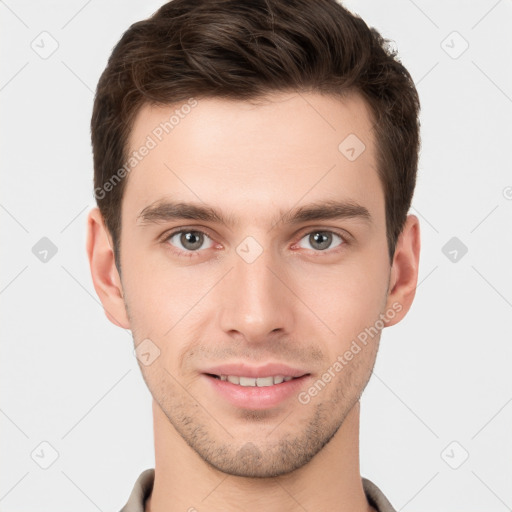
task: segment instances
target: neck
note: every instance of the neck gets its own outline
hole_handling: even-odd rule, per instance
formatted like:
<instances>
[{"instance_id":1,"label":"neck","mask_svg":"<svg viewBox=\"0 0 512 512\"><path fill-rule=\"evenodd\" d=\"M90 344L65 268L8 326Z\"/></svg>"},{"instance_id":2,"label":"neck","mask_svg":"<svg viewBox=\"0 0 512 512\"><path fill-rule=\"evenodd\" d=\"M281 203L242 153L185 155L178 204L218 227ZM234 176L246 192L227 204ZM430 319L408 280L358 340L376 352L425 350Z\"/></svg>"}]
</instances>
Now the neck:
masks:
<instances>
[{"instance_id":1,"label":"neck","mask_svg":"<svg viewBox=\"0 0 512 512\"><path fill-rule=\"evenodd\" d=\"M260 512L262 508L268 512L315 510L331 510L339 512L369 512L373 511L366 499L363 489L359 466L359 425L360 405L359 400L350 411L336 434L310 462L290 473L272 478L249 478L230 475L221 472L206 463L182 438L169 421L156 402L153 402L153 411L155 446L155 478L152 492L146 503L145 512L166 512L204 510L211 512L232 512L242 509L248 512Z\"/></svg>"}]
</instances>

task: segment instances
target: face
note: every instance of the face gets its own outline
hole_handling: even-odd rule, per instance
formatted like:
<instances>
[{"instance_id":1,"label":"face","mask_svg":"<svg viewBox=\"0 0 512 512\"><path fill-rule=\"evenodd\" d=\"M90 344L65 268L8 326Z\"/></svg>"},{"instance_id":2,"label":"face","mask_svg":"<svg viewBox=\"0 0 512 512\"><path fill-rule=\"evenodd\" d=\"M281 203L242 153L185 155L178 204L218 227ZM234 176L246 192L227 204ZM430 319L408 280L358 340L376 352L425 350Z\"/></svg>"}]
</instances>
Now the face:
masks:
<instances>
[{"instance_id":1,"label":"face","mask_svg":"<svg viewBox=\"0 0 512 512\"><path fill-rule=\"evenodd\" d=\"M228 474L254 477L272 477L300 468L315 456L336 433L364 390L374 365L383 319L394 308L389 299L390 266L386 241L384 193L376 171L376 149L369 112L358 95L342 100L315 94L274 94L257 103L201 98L192 108L145 106L137 116L129 142L131 151L151 147L128 175L122 206L121 262L123 298L136 347L147 353L139 364L152 396L174 428L205 462ZM269 380L242 379L250 388L236 383L236 377L300 376L268 387ZM161 127L177 109L180 113L167 133ZM226 382L210 375L232 375Z\"/></svg>"}]
</instances>

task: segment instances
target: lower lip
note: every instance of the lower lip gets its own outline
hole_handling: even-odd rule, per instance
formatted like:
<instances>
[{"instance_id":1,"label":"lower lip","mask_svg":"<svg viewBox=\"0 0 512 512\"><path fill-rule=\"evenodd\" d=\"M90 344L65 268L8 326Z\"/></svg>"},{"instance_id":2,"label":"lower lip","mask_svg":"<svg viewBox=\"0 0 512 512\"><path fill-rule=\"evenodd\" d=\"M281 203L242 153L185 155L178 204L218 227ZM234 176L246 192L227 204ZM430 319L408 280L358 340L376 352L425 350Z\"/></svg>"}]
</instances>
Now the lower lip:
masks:
<instances>
[{"instance_id":1,"label":"lower lip","mask_svg":"<svg viewBox=\"0 0 512 512\"><path fill-rule=\"evenodd\" d=\"M242 386L234 384L228 381L224 381L206 374L202 374L211 384L214 390L235 406L241 408L259 410L274 407L299 392L309 375L305 375L295 379L270 386L259 387L255 386Z\"/></svg>"}]
</instances>

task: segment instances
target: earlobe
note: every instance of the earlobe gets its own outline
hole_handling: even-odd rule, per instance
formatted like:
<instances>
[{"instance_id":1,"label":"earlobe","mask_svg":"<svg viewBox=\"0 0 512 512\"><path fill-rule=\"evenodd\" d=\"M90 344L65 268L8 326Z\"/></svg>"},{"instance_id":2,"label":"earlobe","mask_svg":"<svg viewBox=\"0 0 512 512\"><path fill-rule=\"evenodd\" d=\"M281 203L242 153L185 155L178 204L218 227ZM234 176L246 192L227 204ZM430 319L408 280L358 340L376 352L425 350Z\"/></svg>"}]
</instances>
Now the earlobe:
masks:
<instances>
[{"instance_id":1,"label":"earlobe","mask_svg":"<svg viewBox=\"0 0 512 512\"><path fill-rule=\"evenodd\" d=\"M86 247L93 283L97 294L104 308L105 313L108 319L117 326L127 329L131 328L130 327L123 298L123 294L121 280L115 264L113 249L111 245L110 236L106 227L102 216L98 208L94 208L89 213L87 221L87 238Z\"/></svg>"},{"instance_id":2,"label":"earlobe","mask_svg":"<svg viewBox=\"0 0 512 512\"><path fill-rule=\"evenodd\" d=\"M420 248L421 246L419 221L417 217L413 215L408 215L404 228L398 240L392 264L386 309L393 308L397 313L390 319L385 321L386 328L395 324L403 319L411 307L415 294L417 285L419 265Z\"/></svg>"}]
</instances>

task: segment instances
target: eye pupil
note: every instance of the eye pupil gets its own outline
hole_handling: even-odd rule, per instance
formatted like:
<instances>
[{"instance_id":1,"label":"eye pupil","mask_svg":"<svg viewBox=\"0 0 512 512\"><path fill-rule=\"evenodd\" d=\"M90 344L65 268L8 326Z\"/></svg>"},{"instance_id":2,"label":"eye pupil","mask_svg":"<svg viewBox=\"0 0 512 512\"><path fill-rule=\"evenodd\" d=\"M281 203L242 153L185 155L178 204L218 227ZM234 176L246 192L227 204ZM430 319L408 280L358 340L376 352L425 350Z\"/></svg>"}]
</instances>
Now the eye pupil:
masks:
<instances>
[{"instance_id":1,"label":"eye pupil","mask_svg":"<svg viewBox=\"0 0 512 512\"><path fill-rule=\"evenodd\" d=\"M185 249L192 250L200 248L203 242L203 237L202 233L194 231L190 231L181 233L180 241Z\"/></svg>"},{"instance_id":2,"label":"eye pupil","mask_svg":"<svg viewBox=\"0 0 512 512\"><path fill-rule=\"evenodd\" d=\"M310 242L314 248L315 244L320 244L316 248L320 250L323 250L327 248L331 245L332 234L324 232L316 232L310 235Z\"/></svg>"}]
</instances>

